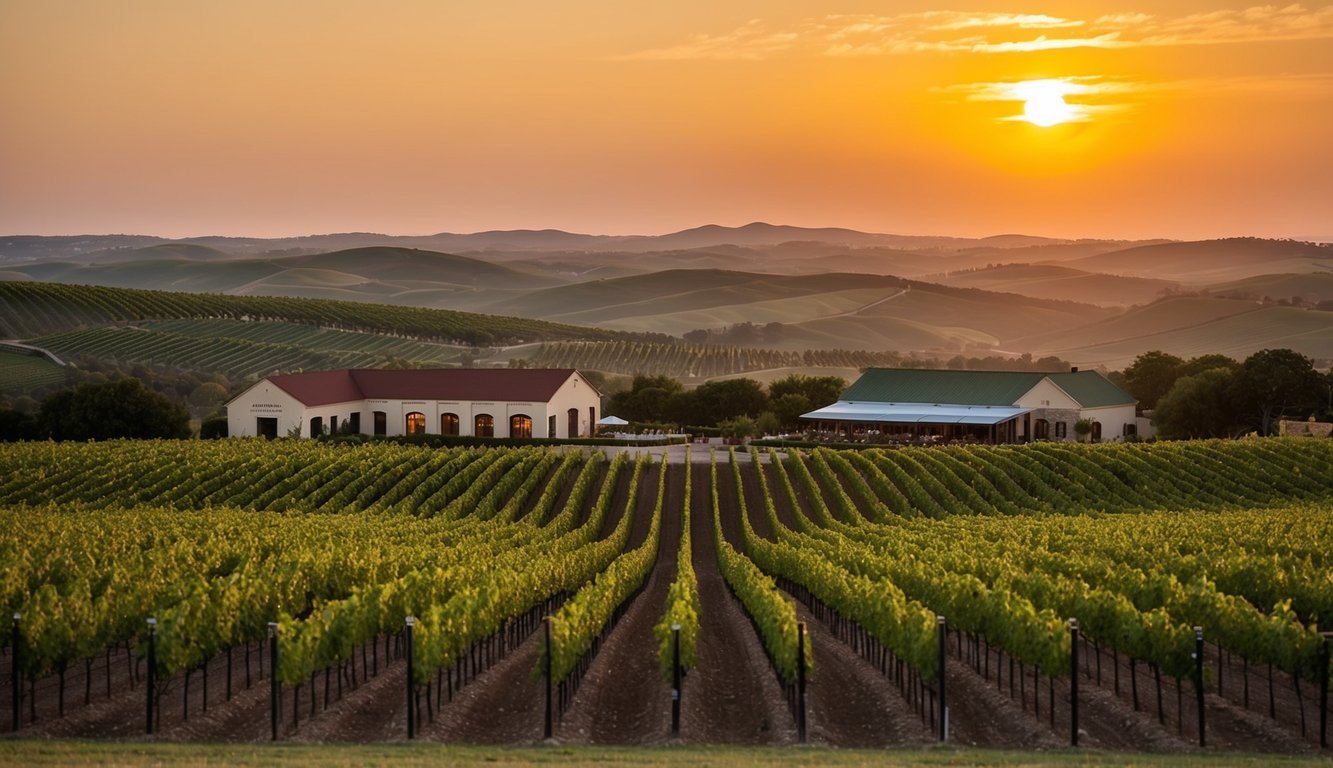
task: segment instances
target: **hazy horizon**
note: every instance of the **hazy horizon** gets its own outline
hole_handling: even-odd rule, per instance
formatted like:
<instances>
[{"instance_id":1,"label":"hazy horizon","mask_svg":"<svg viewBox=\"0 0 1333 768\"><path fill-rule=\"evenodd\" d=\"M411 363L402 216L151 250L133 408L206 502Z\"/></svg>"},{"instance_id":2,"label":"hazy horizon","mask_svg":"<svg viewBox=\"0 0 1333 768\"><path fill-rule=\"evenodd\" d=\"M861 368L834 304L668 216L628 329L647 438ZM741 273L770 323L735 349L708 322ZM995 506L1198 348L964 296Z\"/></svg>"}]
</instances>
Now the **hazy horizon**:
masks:
<instances>
[{"instance_id":1,"label":"hazy horizon","mask_svg":"<svg viewBox=\"0 0 1333 768\"><path fill-rule=\"evenodd\" d=\"M1239 236L1327 240L1333 200L1333 45L1333 6L1261 6L1230 0L1039 2L976 0L955 4L736 0L645 8L598 0L474 7L415 0L386 5L354 0L274 5L256 0L204 5L145 0L100 4L0 0L0 98L8 117L0 126L0 231L28 234L144 233L167 237L295 237L328 232L455 233L547 228L586 233L669 233L708 223L737 226L756 221L894 234L975 238L1010 232L1062 239L1209 239Z\"/></svg>"}]
</instances>

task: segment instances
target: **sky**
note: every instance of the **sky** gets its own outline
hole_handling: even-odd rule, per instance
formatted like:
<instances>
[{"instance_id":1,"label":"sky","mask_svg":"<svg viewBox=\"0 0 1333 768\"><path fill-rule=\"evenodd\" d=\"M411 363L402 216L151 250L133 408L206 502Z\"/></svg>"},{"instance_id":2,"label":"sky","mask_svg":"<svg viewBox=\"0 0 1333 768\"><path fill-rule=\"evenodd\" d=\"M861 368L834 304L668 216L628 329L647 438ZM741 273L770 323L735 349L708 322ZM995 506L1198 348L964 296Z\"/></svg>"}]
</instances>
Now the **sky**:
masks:
<instances>
[{"instance_id":1,"label":"sky","mask_svg":"<svg viewBox=\"0 0 1333 768\"><path fill-rule=\"evenodd\" d=\"M398 234L552 228L600 234L656 234L707 224L739 225L754 221L908 234L1194 239L1245 236L1333 239L1333 5L1257 5L1219 0L864 2L857 0L677 0L671 3L628 3L621 0L0 0L0 233L284 236L356 230Z\"/></svg>"}]
</instances>

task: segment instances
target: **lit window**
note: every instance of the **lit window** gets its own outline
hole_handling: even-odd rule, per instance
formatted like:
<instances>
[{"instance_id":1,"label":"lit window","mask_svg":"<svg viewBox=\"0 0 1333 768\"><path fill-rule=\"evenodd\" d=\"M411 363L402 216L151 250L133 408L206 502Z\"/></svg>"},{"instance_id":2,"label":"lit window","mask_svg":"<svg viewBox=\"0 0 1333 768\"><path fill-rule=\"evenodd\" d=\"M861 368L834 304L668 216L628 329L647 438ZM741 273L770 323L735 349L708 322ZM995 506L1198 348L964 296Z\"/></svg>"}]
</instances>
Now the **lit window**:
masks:
<instances>
[{"instance_id":1,"label":"lit window","mask_svg":"<svg viewBox=\"0 0 1333 768\"><path fill-rule=\"evenodd\" d=\"M425 434L426 430L426 420L424 414L420 412L412 412L406 415L406 435L418 435Z\"/></svg>"},{"instance_id":2,"label":"lit window","mask_svg":"<svg viewBox=\"0 0 1333 768\"><path fill-rule=\"evenodd\" d=\"M517 414L510 417L510 425L509 436L513 438L530 439L532 436L532 429L533 425L531 417L523 414Z\"/></svg>"},{"instance_id":3,"label":"lit window","mask_svg":"<svg viewBox=\"0 0 1333 768\"><path fill-rule=\"evenodd\" d=\"M480 414L475 417L474 424L474 435L480 437L494 437L494 421L492 416L488 414Z\"/></svg>"}]
</instances>

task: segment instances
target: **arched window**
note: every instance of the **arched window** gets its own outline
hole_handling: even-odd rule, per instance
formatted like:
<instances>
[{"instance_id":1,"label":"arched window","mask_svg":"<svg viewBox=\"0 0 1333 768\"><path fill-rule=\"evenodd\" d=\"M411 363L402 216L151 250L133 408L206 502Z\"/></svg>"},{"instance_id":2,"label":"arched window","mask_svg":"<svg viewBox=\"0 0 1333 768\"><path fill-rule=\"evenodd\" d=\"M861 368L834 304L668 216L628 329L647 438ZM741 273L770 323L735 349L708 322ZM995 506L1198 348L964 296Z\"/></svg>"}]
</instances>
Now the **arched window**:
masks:
<instances>
[{"instance_id":1,"label":"arched window","mask_svg":"<svg viewBox=\"0 0 1333 768\"><path fill-rule=\"evenodd\" d=\"M567 412L567 437L572 439L579 436L579 413L577 408L570 408Z\"/></svg>"},{"instance_id":2,"label":"arched window","mask_svg":"<svg viewBox=\"0 0 1333 768\"><path fill-rule=\"evenodd\" d=\"M310 437L318 437L325 434L322 417L314 417L310 419Z\"/></svg>"},{"instance_id":3,"label":"arched window","mask_svg":"<svg viewBox=\"0 0 1333 768\"><path fill-rule=\"evenodd\" d=\"M479 414L475 417L474 424L474 435L480 437L494 437L494 421L492 416L488 414Z\"/></svg>"},{"instance_id":4,"label":"arched window","mask_svg":"<svg viewBox=\"0 0 1333 768\"><path fill-rule=\"evenodd\" d=\"M409 435L418 435L425 434L426 430L426 420L424 414L420 412L411 412L406 415L405 434Z\"/></svg>"},{"instance_id":5,"label":"arched window","mask_svg":"<svg viewBox=\"0 0 1333 768\"><path fill-rule=\"evenodd\" d=\"M1033 423L1033 433L1032 438L1035 440L1046 440L1050 438L1049 422L1045 419L1036 419Z\"/></svg>"},{"instance_id":6,"label":"arched window","mask_svg":"<svg viewBox=\"0 0 1333 768\"><path fill-rule=\"evenodd\" d=\"M454 413L443 413L441 416L440 434L444 435L458 435L460 423L458 415Z\"/></svg>"},{"instance_id":7,"label":"arched window","mask_svg":"<svg viewBox=\"0 0 1333 768\"><path fill-rule=\"evenodd\" d=\"M523 414L515 414L510 417L509 434L510 438L517 438L528 439L532 438L532 431L533 423L530 416Z\"/></svg>"}]
</instances>

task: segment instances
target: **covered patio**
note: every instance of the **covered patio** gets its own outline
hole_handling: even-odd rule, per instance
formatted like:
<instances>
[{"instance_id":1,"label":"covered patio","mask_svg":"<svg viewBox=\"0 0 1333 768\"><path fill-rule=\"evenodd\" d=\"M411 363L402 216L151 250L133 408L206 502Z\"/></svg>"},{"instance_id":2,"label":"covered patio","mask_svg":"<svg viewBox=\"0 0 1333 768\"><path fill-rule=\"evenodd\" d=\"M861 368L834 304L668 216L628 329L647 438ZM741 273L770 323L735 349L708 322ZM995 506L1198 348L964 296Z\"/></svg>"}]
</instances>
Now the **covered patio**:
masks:
<instances>
[{"instance_id":1,"label":"covered patio","mask_svg":"<svg viewBox=\"0 0 1333 768\"><path fill-rule=\"evenodd\" d=\"M1030 409L1006 406L978 406L943 404L906 404L841 401L802 415L801 419L812 422L815 430L851 442L923 444L947 442L1013 443L1025 440L1031 434Z\"/></svg>"}]
</instances>

